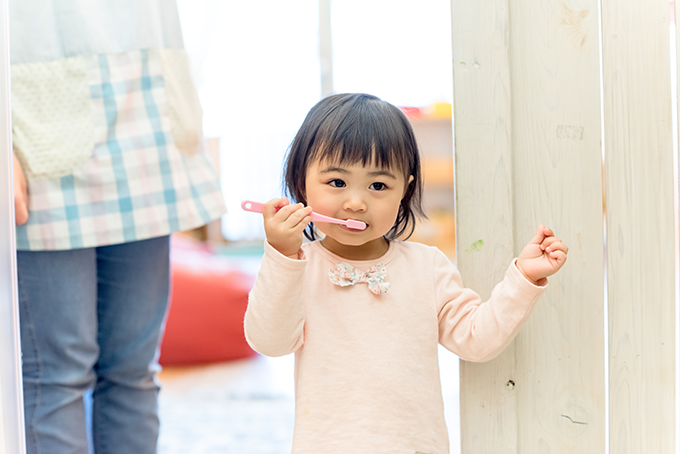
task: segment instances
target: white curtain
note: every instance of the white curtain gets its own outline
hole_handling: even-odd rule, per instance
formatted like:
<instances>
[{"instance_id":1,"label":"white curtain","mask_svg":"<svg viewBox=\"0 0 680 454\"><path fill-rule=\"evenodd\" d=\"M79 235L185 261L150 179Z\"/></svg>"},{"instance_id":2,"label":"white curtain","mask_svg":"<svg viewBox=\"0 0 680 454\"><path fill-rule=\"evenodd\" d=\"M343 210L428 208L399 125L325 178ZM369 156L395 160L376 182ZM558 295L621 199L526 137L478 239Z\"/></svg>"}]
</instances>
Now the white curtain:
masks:
<instances>
[{"instance_id":1,"label":"white curtain","mask_svg":"<svg viewBox=\"0 0 680 454\"><path fill-rule=\"evenodd\" d=\"M256 0L250 1L198 0L180 0L179 4L186 47L192 59L204 113L204 130L206 137L219 137L222 184L228 211L223 220L223 233L228 240L264 238L261 216L242 211L239 206L243 199L265 201L281 195L281 170L283 156L310 107L320 99L320 83L318 49L318 9L316 0Z\"/></svg>"},{"instance_id":2,"label":"white curtain","mask_svg":"<svg viewBox=\"0 0 680 454\"><path fill-rule=\"evenodd\" d=\"M451 25L450 0L337 0L332 3L331 15L332 24L334 83L335 92L364 92L372 94L399 106L414 107L426 107L436 102L452 102L453 84L452 78Z\"/></svg>"}]
</instances>

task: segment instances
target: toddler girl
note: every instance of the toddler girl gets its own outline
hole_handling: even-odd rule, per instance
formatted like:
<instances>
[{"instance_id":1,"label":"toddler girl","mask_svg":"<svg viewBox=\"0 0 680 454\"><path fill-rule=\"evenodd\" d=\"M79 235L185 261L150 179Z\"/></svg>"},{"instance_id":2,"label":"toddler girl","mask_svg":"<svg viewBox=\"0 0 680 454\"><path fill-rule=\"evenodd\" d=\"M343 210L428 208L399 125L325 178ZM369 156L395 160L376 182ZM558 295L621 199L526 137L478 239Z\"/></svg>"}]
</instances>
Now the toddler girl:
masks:
<instances>
[{"instance_id":1,"label":"toddler girl","mask_svg":"<svg viewBox=\"0 0 680 454\"><path fill-rule=\"evenodd\" d=\"M344 94L327 97L311 109L294 140L286 161L285 182L294 205L284 197L266 202L263 215L267 240L261 268L251 294L245 320L246 339L255 350L270 357L295 353L296 409L293 453L328 454L367 453L448 454L448 434L444 419L437 355L439 342L465 361L486 361L496 356L509 344L525 321L550 277L566 262L567 246L542 224L532 240L510 266L489 300L483 303L475 292L464 287L457 270L439 249L397 239L410 237L421 208L422 183L418 150L410 124L400 109L369 94ZM318 214L367 223L363 231L328 223L310 224L312 207ZM303 245L303 232L312 242Z\"/></svg>"}]
</instances>

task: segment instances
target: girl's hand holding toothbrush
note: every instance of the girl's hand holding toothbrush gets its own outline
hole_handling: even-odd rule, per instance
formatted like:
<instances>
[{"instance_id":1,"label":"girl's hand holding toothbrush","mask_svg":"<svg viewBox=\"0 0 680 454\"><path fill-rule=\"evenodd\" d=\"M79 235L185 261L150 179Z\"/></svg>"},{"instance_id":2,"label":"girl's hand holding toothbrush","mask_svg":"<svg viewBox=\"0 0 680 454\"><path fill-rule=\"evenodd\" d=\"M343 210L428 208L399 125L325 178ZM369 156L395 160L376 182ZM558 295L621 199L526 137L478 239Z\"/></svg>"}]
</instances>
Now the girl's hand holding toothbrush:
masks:
<instances>
[{"instance_id":1,"label":"girl's hand holding toothbrush","mask_svg":"<svg viewBox=\"0 0 680 454\"><path fill-rule=\"evenodd\" d=\"M283 255L293 259L297 259L299 250L303 241L303 232L305 228L311 221L311 207L305 207L301 204L291 204L286 197L272 199L264 204L262 212L264 219L264 226L268 243Z\"/></svg>"},{"instance_id":2,"label":"girl's hand holding toothbrush","mask_svg":"<svg viewBox=\"0 0 680 454\"><path fill-rule=\"evenodd\" d=\"M268 242L281 253L291 258L297 258L297 253L302 243L302 233L309 222L330 223L343 225L352 230L361 231L368 227L364 222L352 219L339 219L313 212L310 207L305 207L301 204L291 205L286 197L269 200L266 204L250 200L242 200L241 207L246 211L263 214L265 222L265 230Z\"/></svg>"}]
</instances>

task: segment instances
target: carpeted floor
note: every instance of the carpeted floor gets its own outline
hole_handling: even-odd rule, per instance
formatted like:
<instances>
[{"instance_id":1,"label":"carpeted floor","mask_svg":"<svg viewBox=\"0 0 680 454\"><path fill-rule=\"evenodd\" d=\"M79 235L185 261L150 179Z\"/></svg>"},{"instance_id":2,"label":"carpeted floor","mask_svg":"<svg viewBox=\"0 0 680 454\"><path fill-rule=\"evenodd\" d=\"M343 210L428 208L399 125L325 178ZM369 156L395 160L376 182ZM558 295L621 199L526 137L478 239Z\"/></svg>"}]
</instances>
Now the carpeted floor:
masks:
<instances>
[{"instance_id":1,"label":"carpeted floor","mask_svg":"<svg viewBox=\"0 0 680 454\"><path fill-rule=\"evenodd\" d=\"M215 398L207 396L196 396L189 403L180 398L167 396L162 402L163 420L158 454L220 454L229 453L270 454L283 454L290 453L293 427L293 400L260 398L246 399L237 399L226 396Z\"/></svg>"},{"instance_id":2,"label":"carpeted floor","mask_svg":"<svg viewBox=\"0 0 680 454\"><path fill-rule=\"evenodd\" d=\"M161 432L159 443L159 454L226 454L232 453L265 454L289 454L292 441L294 410L292 356L274 359L259 357L222 364L181 368L165 368L160 377L163 386L160 397Z\"/></svg>"}]
</instances>

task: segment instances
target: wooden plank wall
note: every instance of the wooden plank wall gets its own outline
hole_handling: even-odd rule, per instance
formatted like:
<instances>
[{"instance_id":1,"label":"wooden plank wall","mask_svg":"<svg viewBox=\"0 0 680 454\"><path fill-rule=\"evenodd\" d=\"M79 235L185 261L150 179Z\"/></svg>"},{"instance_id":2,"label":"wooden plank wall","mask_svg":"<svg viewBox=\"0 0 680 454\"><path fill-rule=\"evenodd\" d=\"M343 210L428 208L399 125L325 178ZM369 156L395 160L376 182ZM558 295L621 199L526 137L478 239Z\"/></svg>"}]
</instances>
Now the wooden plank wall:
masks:
<instances>
[{"instance_id":1,"label":"wooden plank wall","mask_svg":"<svg viewBox=\"0 0 680 454\"><path fill-rule=\"evenodd\" d=\"M509 19L507 0L477 1L453 0L452 5L454 88L454 115L456 191L457 233L457 260L467 286L475 289L487 299L494 284L501 280L514 253L513 217L512 138L510 68L508 59ZM477 453L517 453L517 394L505 385L515 377L514 345L510 345L499 359L479 364L461 362L461 434L464 452Z\"/></svg>"},{"instance_id":2,"label":"wooden plank wall","mask_svg":"<svg viewBox=\"0 0 680 454\"><path fill-rule=\"evenodd\" d=\"M598 0L559 1L532 0L512 3L510 22L511 76L513 91L513 158L515 173L515 254L532 238L538 223L549 225L570 247L568 266L550 280L550 287L516 343L519 413L519 453L603 452L605 438L604 395L604 350L602 188L598 22Z\"/></svg>"},{"instance_id":3,"label":"wooden plank wall","mask_svg":"<svg viewBox=\"0 0 680 454\"><path fill-rule=\"evenodd\" d=\"M521 2L452 0L454 84L454 121L456 165L458 264L465 282L486 297L512 259L531 238L540 222L552 227L570 247L568 265L553 279L531 318L514 343L498 358L486 364L461 363L461 432L463 453L590 453L605 452L605 402L603 196L599 67L598 0L525 0ZM467 247L483 239L483 249Z\"/></svg>"},{"instance_id":4,"label":"wooden plank wall","mask_svg":"<svg viewBox=\"0 0 680 454\"><path fill-rule=\"evenodd\" d=\"M675 327L674 302L675 282L672 132L669 43L669 0L602 0L604 109L606 158L605 162L607 199L609 327L610 453L675 453Z\"/></svg>"}]
</instances>

